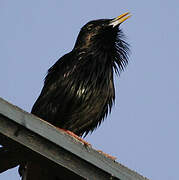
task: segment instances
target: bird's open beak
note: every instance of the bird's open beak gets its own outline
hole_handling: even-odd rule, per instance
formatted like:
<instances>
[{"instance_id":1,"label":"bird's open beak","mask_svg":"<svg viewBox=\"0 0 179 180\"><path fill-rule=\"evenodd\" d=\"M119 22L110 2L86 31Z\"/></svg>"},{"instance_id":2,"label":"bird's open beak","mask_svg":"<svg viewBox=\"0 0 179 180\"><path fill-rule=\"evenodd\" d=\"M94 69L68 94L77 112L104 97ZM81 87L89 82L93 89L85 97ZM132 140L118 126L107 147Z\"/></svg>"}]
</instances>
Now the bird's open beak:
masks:
<instances>
[{"instance_id":1,"label":"bird's open beak","mask_svg":"<svg viewBox=\"0 0 179 180\"><path fill-rule=\"evenodd\" d=\"M125 13L111 20L110 24L108 25L112 25L114 27L118 25L119 25L126 20L131 17L130 13L128 12L126 13Z\"/></svg>"}]
</instances>

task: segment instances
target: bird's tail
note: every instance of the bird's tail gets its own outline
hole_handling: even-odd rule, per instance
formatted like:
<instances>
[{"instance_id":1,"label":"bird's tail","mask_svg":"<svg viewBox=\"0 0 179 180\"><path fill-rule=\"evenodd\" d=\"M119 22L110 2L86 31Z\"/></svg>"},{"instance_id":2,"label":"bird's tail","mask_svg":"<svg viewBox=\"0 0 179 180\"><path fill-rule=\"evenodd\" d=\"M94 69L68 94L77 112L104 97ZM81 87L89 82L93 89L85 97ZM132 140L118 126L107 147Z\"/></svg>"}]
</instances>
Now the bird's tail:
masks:
<instances>
[{"instance_id":1,"label":"bird's tail","mask_svg":"<svg viewBox=\"0 0 179 180\"><path fill-rule=\"evenodd\" d=\"M9 169L13 168L17 166L23 161L23 157L21 152L18 152L18 151L14 149L10 149L3 146L4 147L0 147L0 173L1 173Z\"/></svg>"}]
</instances>

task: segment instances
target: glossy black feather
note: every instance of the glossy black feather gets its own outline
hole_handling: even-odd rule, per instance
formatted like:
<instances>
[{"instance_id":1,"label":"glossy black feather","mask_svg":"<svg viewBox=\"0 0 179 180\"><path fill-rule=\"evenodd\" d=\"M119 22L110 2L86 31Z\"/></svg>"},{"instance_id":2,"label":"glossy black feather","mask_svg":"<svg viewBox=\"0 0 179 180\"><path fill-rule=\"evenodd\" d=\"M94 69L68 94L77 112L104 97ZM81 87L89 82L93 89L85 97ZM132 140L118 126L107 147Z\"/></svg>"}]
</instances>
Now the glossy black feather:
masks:
<instances>
[{"instance_id":1,"label":"glossy black feather","mask_svg":"<svg viewBox=\"0 0 179 180\"><path fill-rule=\"evenodd\" d=\"M98 20L87 23L81 30L79 34L75 45L72 51L59 59L48 71L41 94L35 103L32 109L32 113L49 122L58 127L67 129L81 136L86 135L100 125L109 112L110 112L115 99L115 92L113 78L114 71L120 74L120 73L128 63L128 44L123 39L124 36L121 30L117 27L108 26L110 21L111 20L106 19L102 20Z\"/></svg>"}]
</instances>

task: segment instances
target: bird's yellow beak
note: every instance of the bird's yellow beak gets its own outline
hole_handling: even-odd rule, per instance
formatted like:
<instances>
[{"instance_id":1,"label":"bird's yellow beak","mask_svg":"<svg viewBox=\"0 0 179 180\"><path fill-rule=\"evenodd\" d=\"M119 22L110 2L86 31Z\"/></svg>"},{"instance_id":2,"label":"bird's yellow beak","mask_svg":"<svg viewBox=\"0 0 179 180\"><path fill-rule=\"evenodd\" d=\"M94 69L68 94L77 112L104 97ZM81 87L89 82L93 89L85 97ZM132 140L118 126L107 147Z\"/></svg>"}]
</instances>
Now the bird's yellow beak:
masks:
<instances>
[{"instance_id":1,"label":"bird's yellow beak","mask_svg":"<svg viewBox=\"0 0 179 180\"><path fill-rule=\"evenodd\" d=\"M112 20L111 21L109 25L112 25L114 27L120 24L132 16L129 11L128 13L127 11L127 13L125 13L117 17Z\"/></svg>"}]
</instances>

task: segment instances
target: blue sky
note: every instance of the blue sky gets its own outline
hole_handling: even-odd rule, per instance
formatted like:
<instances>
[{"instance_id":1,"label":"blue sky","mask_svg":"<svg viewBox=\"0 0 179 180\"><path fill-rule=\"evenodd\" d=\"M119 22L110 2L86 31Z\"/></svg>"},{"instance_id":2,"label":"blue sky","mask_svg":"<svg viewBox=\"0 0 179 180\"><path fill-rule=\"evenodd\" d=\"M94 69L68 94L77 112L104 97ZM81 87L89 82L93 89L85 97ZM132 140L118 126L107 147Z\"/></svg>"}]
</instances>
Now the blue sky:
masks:
<instances>
[{"instance_id":1,"label":"blue sky","mask_svg":"<svg viewBox=\"0 0 179 180\"><path fill-rule=\"evenodd\" d=\"M0 0L0 7L0 81L1 85L0 92L1 97L29 112L32 106L39 94L43 85L43 80L47 70L57 59L72 49L78 33L81 27L87 22L94 19L107 18L113 18L125 12L129 11L134 15L121 26L127 36L127 40L131 46L131 51L130 62L126 70L115 80L116 90L116 103L111 114L100 127L91 135L86 138L94 147L117 157L119 162L128 167L153 180L179 180L178 170L179 158L179 143L178 139L179 135L179 109L179 98L178 94L179 90L178 74L179 60L179 52L178 48L179 40L179 20L178 1L157 0L145 1L131 1L127 0L123 1L116 0L108 1L84 1L80 0L71 2L62 0L42 0L20 1ZM19 178L16 168L0 175L0 180L18 180Z\"/></svg>"}]
</instances>

